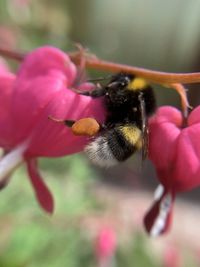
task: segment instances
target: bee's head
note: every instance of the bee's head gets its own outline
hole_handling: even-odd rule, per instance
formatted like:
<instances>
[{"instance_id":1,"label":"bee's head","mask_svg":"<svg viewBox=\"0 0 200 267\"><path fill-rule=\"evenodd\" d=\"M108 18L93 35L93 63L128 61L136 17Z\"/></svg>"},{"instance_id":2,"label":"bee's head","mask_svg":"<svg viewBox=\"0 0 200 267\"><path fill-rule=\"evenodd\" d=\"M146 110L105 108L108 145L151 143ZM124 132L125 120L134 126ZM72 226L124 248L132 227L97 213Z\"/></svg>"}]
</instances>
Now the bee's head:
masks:
<instances>
[{"instance_id":1,"label":"bee's head","mask_svg":"<svg viewBox=\"0 0 200 267\"><path fill-rule=\"evenodd\" d=\"M107 95L110 101L116 105L117 106L119 106L126 103L128 100L127 90L125 90L133 79L134 79L134 76L130 74L123 73L119 73L119 74L114 75L111 80L107 85L106 87L107 91Z\"/></svg>"},{"instance_id":2,"label":"bee's head","mask_svg":"<svg viewBox=\"0 0 200 267\"><path fill-rule=\"evenodd\" d=\"M109 88L118 89L122 89L122 90L127 87L130 82L134 79L134 75L125 73L119 73L117 74L112 76L112 78L107 86Z\"/></svg>"}]
</instances>

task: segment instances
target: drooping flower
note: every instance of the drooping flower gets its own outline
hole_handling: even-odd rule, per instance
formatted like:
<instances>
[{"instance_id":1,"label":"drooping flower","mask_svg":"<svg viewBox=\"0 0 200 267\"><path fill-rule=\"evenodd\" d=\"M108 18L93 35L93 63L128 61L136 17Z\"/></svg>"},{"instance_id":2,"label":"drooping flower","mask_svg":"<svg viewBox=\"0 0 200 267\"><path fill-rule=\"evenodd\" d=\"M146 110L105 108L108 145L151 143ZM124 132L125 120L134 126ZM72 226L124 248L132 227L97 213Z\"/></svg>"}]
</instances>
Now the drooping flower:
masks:
<instances>
[{"instance_id":1,"label":"drooping flower","mask_svg":"<svg viewBox=\"0 0 200 267\"><path fill-rule=\"evenodd\" d=\"M149 139L149 156L156 168L158 178L162 186L158 187L162 190L158 190L152 207L146 216L144 220L147 231L154 235L158 235L167 231L170 225L174 200L177 193L187 191L200 185L200 138L199 140L200 132L200 106L192 111L188 118L186 127L183 127L183 119L180 111L172 107L163 107L159 108L154 117L149 121L149 130L150 134Z\"/></svg>"},{"instance_id":2,"label":"drooping flower","mask_svg":"<svg viewBox=\"0 0 200 267\"><path fill-rule=\"evenodd\" d=\"M77 69L66 54L55 48L46 46L38 49L27 55L20 67L16 76L4 68L0 70L0 145L5 151L5 155L0 162L0 177L3 183L5 179L17 165L25 161L27 165L28 172L39 203L47 212L53 212L53 199L49 191L41 178L37 169L37 157L57 157L75 153L81 151L87 142L87 138L74 136L69 128L61 124L56 123L48 119L49 115L57 118L75 120L87 117L95 117L99 122L103 121L104 115L101 100L95 100L85 96L79 95L73 91L75 82L77 78ZM78 89L88 89L88 83L81 83Z\"/></svg>"}]
</instances>

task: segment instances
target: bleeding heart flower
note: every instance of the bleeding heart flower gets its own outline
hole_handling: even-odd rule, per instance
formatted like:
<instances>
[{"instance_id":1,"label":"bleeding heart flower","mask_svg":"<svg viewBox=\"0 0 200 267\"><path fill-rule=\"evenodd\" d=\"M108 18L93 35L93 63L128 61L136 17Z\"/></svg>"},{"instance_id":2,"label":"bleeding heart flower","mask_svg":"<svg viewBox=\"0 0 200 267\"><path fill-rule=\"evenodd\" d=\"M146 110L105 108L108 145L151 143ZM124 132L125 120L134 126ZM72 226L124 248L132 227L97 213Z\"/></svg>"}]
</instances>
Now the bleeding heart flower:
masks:
<instances>
[{"instance_id":1,"label":"bleeding heart flower","mask_svg":"<svg viewBox=\"0 0 200 267\"><path fill-rule=\"evenodd\" d=\"M183 119L180 111L172 107L162 107L158 109L154 117L150 119L149 126L149 157L155 165L159 181L162 185L162 189L155 199L153 206L147 214L144 220L147 231L154 235L158 235L167 231L170 225L171 218L174 199L177 193L187 191L200 185L200 143L199 139L200 133L200 105L190 113L187 122L187 127L183 127Z\"/></svg>"},{"instance_id":2,"label":"bleeding heart flower","mask_svg":"<svg viewBox=\"0 0 200 267\"><path fill-rule=\"evenodd\" d=\"M0 145L5 151L5 155L0 162L0 177L4 184L6 178L18 165L25 161L27 165L29 175L38 200L41 206L48 212L53 212L53 198L40 176L37 169L36 157L57 157L79 152L83 149L87 141L87 137L78 137L73 135L70 129L63 125L54 122L48 119L49 116L64 119L76 120L86 117L93 117L102 123L104 116L101 100L79 95L73 91L75 82L77 78L77 69L66 54L55 48L46 46L38 49L26 56L16 76L3 67L0 68ZM78 89L88 89L88 83L81 83Z\"/></svg>"}]
</instances>

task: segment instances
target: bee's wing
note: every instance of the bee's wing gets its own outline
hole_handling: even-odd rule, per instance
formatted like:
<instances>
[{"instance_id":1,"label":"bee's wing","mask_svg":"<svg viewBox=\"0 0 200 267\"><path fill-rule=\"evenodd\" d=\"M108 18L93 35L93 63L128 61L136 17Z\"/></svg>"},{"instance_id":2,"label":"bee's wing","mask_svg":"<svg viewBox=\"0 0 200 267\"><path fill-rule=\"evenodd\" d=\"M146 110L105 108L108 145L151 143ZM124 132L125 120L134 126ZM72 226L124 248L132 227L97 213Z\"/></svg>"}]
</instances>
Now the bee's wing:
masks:
<instances>
[{"instance_id":1,"label":"bee's wing","mask_svg":"<svg viewBox=\"0 0 200 267\"><path fill-rule=\"evenodd\" d=\"M140 106L141 118L142 137L142 160L145 160L148 154L148 131L147 118L145 108L145 102L143 97L143 93L141 92L139 95Z\"/></svg>"}]
</instances>

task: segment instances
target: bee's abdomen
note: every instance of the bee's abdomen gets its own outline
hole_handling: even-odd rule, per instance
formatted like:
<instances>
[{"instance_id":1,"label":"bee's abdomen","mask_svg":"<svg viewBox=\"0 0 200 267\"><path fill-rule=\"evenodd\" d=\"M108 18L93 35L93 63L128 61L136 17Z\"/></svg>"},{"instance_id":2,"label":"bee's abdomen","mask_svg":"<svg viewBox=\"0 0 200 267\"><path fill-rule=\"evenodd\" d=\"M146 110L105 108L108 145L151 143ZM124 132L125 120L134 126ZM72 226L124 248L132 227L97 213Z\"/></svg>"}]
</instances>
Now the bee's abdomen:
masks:
<instances>
[{"instance_id":1,"label":"bee's abdomen","mask_svg":"<svg viewBox=\"0 0 200 267\"><path fill-rule=\"evenodd\" d=\"M85 150L89 158L94 164L105 167L115 166L117 163L125 160L131 156L135 151L140 148L140 143L141 133L139 129L135 126L120 126L112 129L107 130L104 134L94 139L90 144L86 146Z\"/></svg>"}]
</instances>

